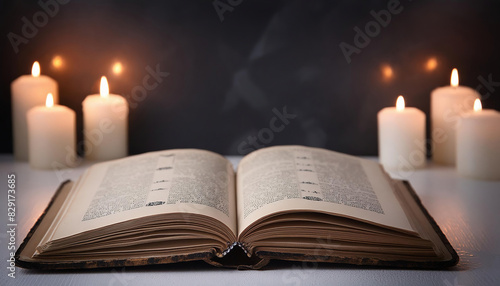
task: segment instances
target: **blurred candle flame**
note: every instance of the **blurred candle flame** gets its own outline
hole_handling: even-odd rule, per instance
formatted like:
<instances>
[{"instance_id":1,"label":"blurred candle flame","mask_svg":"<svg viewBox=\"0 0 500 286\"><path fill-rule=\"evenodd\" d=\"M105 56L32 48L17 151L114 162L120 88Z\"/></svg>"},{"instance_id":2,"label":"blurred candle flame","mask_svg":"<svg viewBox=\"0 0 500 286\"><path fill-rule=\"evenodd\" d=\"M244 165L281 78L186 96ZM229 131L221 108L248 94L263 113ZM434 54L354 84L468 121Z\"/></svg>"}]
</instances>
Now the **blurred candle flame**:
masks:
<instances>
[{"instance_id":1,"label":"blurred candle flame","mask_svg":"<svg viewBox=\"0 0 500 286\"><path fill-rule=\"evenodd\" d=\"M459 86L459 78L458 71L455 67L452 71L450 82L451 86L455 87Z\"/></svg>"},{"instance_id":2,"label":"blurred candle flame","mask_svg":"<svg viewBox=\"0 0 500 286\"><path fill-rule=\"evenodd\" d=\"M52 93L48 93L46 99L46 107L50 108L53 107L54 103L53 101L53 97Z\"/></svg>"},{"instance_id":3,"label":"blurred candle flame","mask_svg":"<svg viewBox=\"0 0 500 286\"><path fill-rule=\"evenodd\" d=\"M122 73L123 69L123 64L122 66L121 62L117 62L113 64L112 69L113 73L116 75L118 75Z\"/></svg>"},{"instance_id":4,"label":"blurred candle flame","mask_svg":"<svg viewBox=\"0 0 500 286\"><path fill-rule=\"evenodd\" d=\"M381 67L381 71L384 79L389 80L393 77L394 73L392 68L391 66L387 64L383 64Z\"/></svg>"},{"instance_id":5,"label":"blurred candle flame","mask_svg":"<svg viewBox=\"0 0 500 286\"><path fill-rule=\"evenodd\" d=\"M480 99L476 98L478 99L475 99L474 106L474 111L477 112L481 111L482 109L482 105Z\"/></svg>"},{"instance_id":6,"label":"blurred candle flame","mask_svg":"<svg viewBox=\"0 0 500 286\"><path fill-rule=\"evenodd\" d=\"M108 97L109 93L109 87L108 82L105 76L103 76L101 77L100 88L100 93L101 97L106 98Z\"/></svg>"},{"instance_id":7,"label":"blurred candle flame","mask_svg":"<svg viewBox=\"0 0 500 286\"><path fill-rule=\"evenodd\" d=\"M32 76L37 77L40 75L40 66L38 62L39 61L35 61L32 67L32 72L31 70Z\"/></svg>"},{"instance_id":8,"label":"blurred candle flame","mask_svg":"<svg viewBox=\"0 0 500 286\"><path fill-rule=\"evenodd\" d=\"M426 63L425 67L427 71L432 71L436 69L438 64L437 59L434 57L432 57L428 59Z\"/></svg>"},{"instance_id":9,"label":"blurred candle flame","mask_svg":"<svg viewBox=\"0 0 500 286\"><path fill-rule=\"evenodd\" d=\"M401 94L400 96L398 96L396 104L396 109L397 111L401 111L405 109L405 103L404 98Z\"/></svg>"},{"instance_id":10,"label":"blurred candle flame","mask_svg":"<svg viewBox=\"0 0 500 286\"><path fill-rule=\"evenodd\" d=\"M62 68L63 64L63 60L61 56L57 55L53 57L52 62L52 66L57 69L58 69Z\"/></svg>"}]
</instances>

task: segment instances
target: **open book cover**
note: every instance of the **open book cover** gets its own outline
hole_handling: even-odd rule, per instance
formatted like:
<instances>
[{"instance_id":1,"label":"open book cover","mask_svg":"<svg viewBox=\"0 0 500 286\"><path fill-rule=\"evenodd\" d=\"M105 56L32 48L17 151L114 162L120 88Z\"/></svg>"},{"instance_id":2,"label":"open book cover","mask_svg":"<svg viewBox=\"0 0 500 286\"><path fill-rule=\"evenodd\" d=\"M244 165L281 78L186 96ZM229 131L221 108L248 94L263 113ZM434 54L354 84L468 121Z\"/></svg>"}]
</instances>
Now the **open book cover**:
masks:
<instances>
[{"instance_id":1,"label":"open book cover","mask_svg":"<svg viewBox=\"0 0 500 286\"><path fill-rule=\"evenodd\" d=\"M391 179L376 162L323 149L299 146L279 146L261 149L243 157L235 173L231 163L221 155L207 151L194 149L182 149L154 152L96 164L88 169L76 182L63 183L16 253L16 263L20 267L42 269L70 269L133 266L200 260L219 266L257 269L263 267L271 260L311 261L389 267L422 268L439 268L453 266L458 262L458 256L408 183Z\"/></svg>"}]
</instances>

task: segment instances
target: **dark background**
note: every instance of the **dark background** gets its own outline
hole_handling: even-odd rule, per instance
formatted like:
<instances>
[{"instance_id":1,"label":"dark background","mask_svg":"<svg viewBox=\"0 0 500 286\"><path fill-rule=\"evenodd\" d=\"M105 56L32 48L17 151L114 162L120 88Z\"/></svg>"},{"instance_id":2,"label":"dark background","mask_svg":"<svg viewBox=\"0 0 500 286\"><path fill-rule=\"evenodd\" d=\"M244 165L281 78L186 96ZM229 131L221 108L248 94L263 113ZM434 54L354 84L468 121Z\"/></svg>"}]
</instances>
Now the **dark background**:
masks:
<instances>
[{"instance_id":1,"label":"dark background","mask_svg":"<svg viewBox=\"0 0 500 286\"><path fill-rule=\"evenodd\" d=\"M33 16L44 9L35 1L0 1L1 62L0 83L1 153L12 152L10 84L17 76L30 73L32 64L36 59L41 63L42 73L57 79L60 90L60 103L77 111L78 139L82 140L82 120L81 103L88 94L97 93L100 75L107 75L112 93L122 94L130 100L129 132L130 154L173 148L202 148L225 154L240 154L239 145L269 126L270 120L274 117L273 108L297 115L281 132L274 133L271 141L261 146L296 144L322 147L357 155L377 155L376 114L381 108L394 105L398 94L404 94L407 105L422 109L429 116L431 90L438 86L448 85L452 67L459 68L460 84L475 88L482 84L480 77L500 83L500 10L497 1L401 1L402 13L392 15L390 22L348 63L339 46L341 41L354 46L355 26L364 30L367 23L374 20L370 12L385 9L390 1L282 1L220 0L133 1L73 0L66 4L58 4L58 9L27 43L19 44L17 54L8 37L9 32L22 37L23 17L33 24ZM171 74L139 101L130 96L147 74L146 67L157 67ZM483 85L479 91L485 96L482 107L500 109L500 86L487 88ZM119 61L124 68L120 74L112 73L112 65ZM57 68L51 63L57 55L63 64ZM220 17L213 3L221 9L231 7Z\"/></svg>"}]
</instances>

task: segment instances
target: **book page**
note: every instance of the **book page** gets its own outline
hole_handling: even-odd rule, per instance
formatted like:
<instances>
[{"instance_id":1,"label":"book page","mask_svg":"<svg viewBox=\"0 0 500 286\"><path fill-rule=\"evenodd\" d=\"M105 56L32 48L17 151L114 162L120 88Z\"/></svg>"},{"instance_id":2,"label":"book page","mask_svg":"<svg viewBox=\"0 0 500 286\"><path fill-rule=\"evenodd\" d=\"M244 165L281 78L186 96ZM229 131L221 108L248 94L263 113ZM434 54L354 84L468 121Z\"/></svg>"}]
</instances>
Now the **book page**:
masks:
<instances>
[{"instance_id":1,"label":"book page","mask_svg":"<svg viewBox=\"0 0 500 286\"><path fill-rule=\"evenodd\" d=\"M191 149L154 152L97 164L88 169L72 190L71 197L66 204L63 211L54 222L51 230L42 241L42 244L50 240L62 238L78 233L124 221L151 215L170 213L184 213L189 220L189 214L200 214L212 217L224 223L236 234L236 223L234 170L231 163L220 155L207 151Z\"/></svg>"},{"instance_id":2,"label":"book page","mask_svg":"<svg viewBox=\"0 0 500 286\"><path fill-rule=\"evenodd\" d=\"M376 162L322 149L298 146L283 146L261 149L246 156L239 164L237 182L237 201L239 234L252 223L263 217L274 213L286 211L314 211L325 212L358 219L407 231L414 232L393 192L389 178Z\"/></svg>"}]
</instances>

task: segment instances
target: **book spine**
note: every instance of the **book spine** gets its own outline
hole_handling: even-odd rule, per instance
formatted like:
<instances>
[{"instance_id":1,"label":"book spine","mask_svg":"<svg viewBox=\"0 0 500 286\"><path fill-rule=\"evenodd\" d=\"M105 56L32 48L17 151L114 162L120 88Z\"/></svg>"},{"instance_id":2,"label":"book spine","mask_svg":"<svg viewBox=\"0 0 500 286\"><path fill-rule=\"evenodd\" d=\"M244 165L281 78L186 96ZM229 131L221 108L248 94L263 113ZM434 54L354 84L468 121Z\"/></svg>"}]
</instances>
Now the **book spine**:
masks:
<instances>
[{"instance_id":1,"label":"book spine","mask_svg":"<svg viewBox=\"0 0 500 286\"><path fill-rule=\"evenodd\" d=\"M227 249L223 251L222 256L223 258L226 255L236 246L240 247L245 253L246 254L248 255L248 252L242 243L238 242L233 242L235 243L229 244Z\"/></svg>"}]
</instances>

